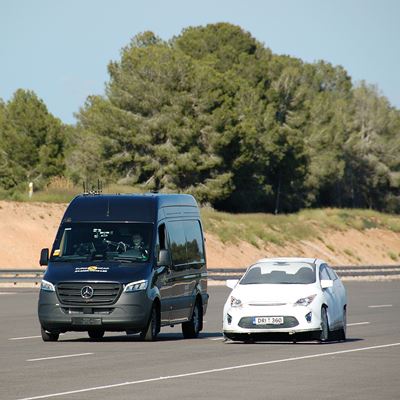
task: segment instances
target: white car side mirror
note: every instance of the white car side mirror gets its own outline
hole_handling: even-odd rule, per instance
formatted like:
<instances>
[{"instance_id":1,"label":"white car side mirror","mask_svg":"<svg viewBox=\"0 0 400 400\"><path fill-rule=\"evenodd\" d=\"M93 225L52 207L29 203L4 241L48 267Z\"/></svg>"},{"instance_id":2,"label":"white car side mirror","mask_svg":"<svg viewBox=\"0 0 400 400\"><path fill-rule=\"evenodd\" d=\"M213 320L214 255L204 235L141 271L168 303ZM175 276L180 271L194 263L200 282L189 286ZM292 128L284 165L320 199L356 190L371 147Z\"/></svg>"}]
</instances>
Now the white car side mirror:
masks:
<instances>
[{"instance_id":1,"label":"white car side mirror","mask_svg":"<svg viewBox=\"0 0 400 400\"><path fill-rule=\"evenodd\" d=\"M239 281L238 279L230 279L226 281L226 286L232 289L236 286Z\"/></svg>"},{"instance_id":2,"label":"white car side mirror","mask_svg":"<svg viewBox=\"0 0 400 400\"><path fill-rule=\"evenodd\" d=\"M333 281L331 280L321 280L320 282L321 284L321 288L324 289L331 288L333 285Z\"/></svg>"}]
</instances>

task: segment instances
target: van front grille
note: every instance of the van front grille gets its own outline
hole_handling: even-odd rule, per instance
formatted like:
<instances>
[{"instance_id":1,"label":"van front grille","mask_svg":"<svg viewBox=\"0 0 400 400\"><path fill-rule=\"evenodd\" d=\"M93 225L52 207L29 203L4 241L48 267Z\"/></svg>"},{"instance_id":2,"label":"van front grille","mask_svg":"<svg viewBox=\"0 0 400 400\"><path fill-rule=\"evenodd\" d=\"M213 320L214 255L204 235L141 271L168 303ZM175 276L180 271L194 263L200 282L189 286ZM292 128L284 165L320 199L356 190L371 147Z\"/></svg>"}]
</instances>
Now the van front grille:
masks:
<instances>
[{"instance_id":1,"label":"van front grille","mask_svg":"<svg viewBox=\"0 0 400 400\"><path fill-rule=\"evenodd\" d=\"M121 284L117 283L109 283L105 282L99 283L77 282L63 282L56 285L56 289L58 297L61 303L67 305L107 305L114 304L117 300L122 290ZM82 289L86 287L93 289L87 291L92 294L90 298L82 296Z\"/></svg>"}]
</instances>

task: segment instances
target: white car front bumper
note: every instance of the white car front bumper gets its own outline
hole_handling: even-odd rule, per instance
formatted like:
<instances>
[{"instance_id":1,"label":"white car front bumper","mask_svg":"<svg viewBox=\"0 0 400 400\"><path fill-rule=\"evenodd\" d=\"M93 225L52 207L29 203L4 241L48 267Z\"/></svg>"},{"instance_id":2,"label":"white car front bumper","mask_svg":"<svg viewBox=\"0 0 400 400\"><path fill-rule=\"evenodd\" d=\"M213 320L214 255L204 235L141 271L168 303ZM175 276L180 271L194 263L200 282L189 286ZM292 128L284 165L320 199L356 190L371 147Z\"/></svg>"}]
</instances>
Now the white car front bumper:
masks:
<instances>
[{"instance_id":1,"label":"white car front bumper","mask_svg":"<svg viewBox=\"0 0 400 400\"><path fill-rule=\"evenodd\" d=\"M288 304L281 306L251 306L247 305L240 307L232 307L226 303L224 310L223 319L223 331L225 335L229 337L233 334L289 333L290 334L321 331L321 305L315 304L308 306L295 306L292 304ZM274 324L258 325L254 322L256 317L283 317L283 324Z\"/></svg>"}]
</instances>

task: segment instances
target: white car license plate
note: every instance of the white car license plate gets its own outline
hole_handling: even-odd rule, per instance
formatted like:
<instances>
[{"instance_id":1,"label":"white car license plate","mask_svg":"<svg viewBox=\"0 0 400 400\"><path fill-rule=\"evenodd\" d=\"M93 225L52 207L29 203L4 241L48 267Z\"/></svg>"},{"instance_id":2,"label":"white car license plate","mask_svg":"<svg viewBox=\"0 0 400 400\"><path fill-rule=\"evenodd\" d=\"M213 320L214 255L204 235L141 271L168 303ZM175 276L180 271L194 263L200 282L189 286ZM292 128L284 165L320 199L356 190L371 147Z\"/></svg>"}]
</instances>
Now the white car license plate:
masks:
<instances>
[{"instance_id":1,"label":"white car license plate","mask_svg":"<svg viewBox=\"0 0 400 400\"><path fill-rule=\"evenodd\" d=\"M276 316L272 317L256 317L253 319L253 323L256 325L265 325L270 324L275 325L279 325L284 323L284 318L280 316Z\"/></svg>"}]
</instances>

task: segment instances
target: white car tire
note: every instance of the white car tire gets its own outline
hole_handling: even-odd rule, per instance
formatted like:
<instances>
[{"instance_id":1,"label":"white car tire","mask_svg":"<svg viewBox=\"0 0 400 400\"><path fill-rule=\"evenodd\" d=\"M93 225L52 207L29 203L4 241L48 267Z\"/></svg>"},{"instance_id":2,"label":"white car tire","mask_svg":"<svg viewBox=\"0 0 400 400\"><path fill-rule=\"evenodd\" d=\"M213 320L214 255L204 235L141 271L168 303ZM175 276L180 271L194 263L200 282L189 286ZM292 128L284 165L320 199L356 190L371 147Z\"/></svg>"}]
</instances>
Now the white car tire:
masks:
<instances>
[{"instance_id":1,"label":"white car tire","mask_svg":"<svg viewBox=\"0 0 400 400\"><path fill-rule=\"evenodd\" d=\"M321 310L321 330L320 337L319 341L322 343L327 342L330 340L330 334L328 318L327 309L326 307L322 307Z\"/></svg>"},{"instance_id":2,"label":"white car tire","mask_svg":"<svg viewBox=\"0 0 400 400\"><path fill-rule=\"evenodd\" d=\"M347 311L346 307L344 307L343 312L342 323L343 323L342 327L339 332L339 340L342 341L346 341L347 322Z\"/></svg>"}]
</instances>

